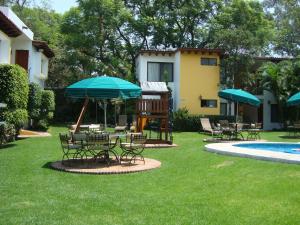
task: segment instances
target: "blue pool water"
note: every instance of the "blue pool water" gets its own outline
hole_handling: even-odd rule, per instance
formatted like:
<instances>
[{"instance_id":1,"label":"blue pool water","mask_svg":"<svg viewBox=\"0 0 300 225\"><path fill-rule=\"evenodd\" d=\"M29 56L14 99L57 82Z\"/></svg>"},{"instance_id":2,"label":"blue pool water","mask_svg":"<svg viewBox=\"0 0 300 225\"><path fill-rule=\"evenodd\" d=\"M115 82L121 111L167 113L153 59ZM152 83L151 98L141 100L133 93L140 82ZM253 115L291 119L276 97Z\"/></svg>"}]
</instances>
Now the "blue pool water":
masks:
<instances>
[{"instance_id":1,"label":"blue pool water","mask_svg":"<svg viewBox=\"0 0 300 225\"><path fill-rule=\"evenodd\" d=\"M239 144L235 144L232 146L238 147L250 149L259 150L263 150L270 151L287 153L294 154L300 154L300 144L282 143L241 143Z\"/></svg>"}]
</instances>

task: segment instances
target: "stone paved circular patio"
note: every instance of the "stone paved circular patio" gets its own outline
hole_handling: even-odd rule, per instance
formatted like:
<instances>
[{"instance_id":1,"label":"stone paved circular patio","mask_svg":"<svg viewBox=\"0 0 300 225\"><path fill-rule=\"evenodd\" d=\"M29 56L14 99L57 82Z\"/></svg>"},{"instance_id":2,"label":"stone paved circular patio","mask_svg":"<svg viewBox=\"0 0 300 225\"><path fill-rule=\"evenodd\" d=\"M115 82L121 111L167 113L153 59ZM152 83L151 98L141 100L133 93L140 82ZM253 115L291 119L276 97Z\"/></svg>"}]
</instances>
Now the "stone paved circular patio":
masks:
<instances>
[{"instance_id":1,"label":"stone paved circular patio","mask_svg":"<svg viewBox=\"0 0 300 225\"><path fill-rule=\"evenodd\" d=\"M148 158L145 158L145 163L141 160L137 159L136 161L131 164L127 161L123 161L120 165L116 160L112 160L110 166L107 166L106 162L93 161L93 159L79 160L72 160L68 161L64 164L62 164L62 161L57 161L50 164L51 168L62 171L74 173L95 174L118 174L129 173L140 172L158 168L162 165L160 161Z\"/></svg>"}]
</instances>

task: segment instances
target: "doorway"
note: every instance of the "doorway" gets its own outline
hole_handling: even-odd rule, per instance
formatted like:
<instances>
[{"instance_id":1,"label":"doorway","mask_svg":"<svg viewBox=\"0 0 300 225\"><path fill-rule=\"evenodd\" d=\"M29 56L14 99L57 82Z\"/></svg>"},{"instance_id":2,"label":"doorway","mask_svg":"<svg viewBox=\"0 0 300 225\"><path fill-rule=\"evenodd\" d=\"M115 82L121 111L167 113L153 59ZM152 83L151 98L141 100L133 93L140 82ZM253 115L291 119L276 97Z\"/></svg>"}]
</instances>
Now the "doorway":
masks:
<instances>
[{"instance_id":1,"label":"doorway","mask_svg":"<svg viewBox=\"0 0 300 225\"><path fill-rule=\"evenodd\" d=\"M28 72L28 67L29 51L27 50L16 50L15 64L20 65L22 67Z\"/></svg>"}]
</instances>

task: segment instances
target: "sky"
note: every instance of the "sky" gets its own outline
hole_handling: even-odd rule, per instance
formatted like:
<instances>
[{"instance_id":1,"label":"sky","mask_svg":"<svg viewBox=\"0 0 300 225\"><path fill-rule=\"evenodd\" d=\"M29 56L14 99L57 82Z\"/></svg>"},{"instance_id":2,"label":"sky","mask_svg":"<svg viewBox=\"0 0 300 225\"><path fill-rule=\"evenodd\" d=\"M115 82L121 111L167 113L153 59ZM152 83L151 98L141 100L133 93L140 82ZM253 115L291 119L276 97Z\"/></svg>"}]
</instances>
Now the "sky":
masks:
<instances>
[{"instance_id":1,"label":"sky","mask_svg":"<svg viewBox=\"0 0 300 225\"><path fill-rule=\"evenodd\" d=\"M59 13L63 13L67 11L72 7L77 5L76 0L50 0L51 7L57 12Z\"/></svg>"},{"instance_id":2,"label":"sky","mask_svg":"<svg viewBox=\"0 0 300 225\"><path fill-rule=\"evenodd\" d=\"M72 7L77 5L76 0L50 0L51 7L57 12L59 13L63 13L67 11ZM261 2L262 2L262 0L258 0Z\"/></svg>"}]
</instances>

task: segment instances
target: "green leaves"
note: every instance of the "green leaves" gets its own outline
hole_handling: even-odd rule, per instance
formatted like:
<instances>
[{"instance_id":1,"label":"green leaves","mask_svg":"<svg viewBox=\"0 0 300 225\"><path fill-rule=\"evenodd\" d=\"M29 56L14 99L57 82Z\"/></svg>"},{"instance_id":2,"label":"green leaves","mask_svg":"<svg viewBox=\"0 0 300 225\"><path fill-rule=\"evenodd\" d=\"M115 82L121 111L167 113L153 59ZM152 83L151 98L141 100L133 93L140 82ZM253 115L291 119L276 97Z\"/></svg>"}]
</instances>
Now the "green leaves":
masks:
<instances>
[{"instance_id":1,"label":"green leaves","mask_svg":"<svg viewBox=\"0 0 300 225\"><path fill-rule=\"evenodd\" d=\"M26 71L18 65L13 65L3 64L1 65L0 66L0 102L4 102L8 105L8 109L12 110L20 108L26 109L27 108L28 84L28 80Z\"/></svg>"},{"instance_id":2,"label":"green leaves","mask_svg":"<svg viewBox=\"0 0 300 225\"><path fill-rule=\"evenodd\" d=\"M299 34L300 26L300 7L299 0L288 0L290 1L283 0L279 0L272 2L265 0L265 7L267 11L273 18L275 22L276 30L276 36L273 42L274 50L278 53L284 55L294 56L295 57L300 54L300 32Z\"/></svg>"},{"instance_id":3,"label":"green leaves","mask_svg":"<svg viewBox=\"0 0 300 225\"><path fill-rule=\"evenodd\" d=\"M33 125L32 123L33 128L38 128L47 129L49 122L53 117L53 112L55 109L55 99L54 92L49 90L42 90L40 86L38 84L32 83L30 85L29 97L28 106L29 119L33 119Z\"/></svg>"}]
</instances>

